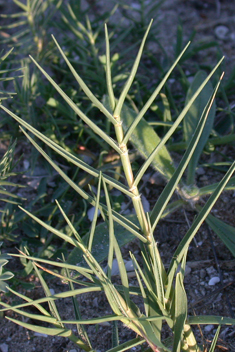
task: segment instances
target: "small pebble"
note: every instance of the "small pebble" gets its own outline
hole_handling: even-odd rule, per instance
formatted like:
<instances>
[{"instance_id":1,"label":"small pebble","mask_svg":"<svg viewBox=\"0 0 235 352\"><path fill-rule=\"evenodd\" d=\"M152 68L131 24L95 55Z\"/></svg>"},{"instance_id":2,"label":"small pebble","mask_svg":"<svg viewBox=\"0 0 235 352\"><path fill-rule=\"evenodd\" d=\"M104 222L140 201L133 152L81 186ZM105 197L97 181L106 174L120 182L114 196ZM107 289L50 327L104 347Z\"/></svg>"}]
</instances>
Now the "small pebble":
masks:
<instances>
[{"instance_id":1,"label":"small pebble","mask_svg":"<svg viewBox=\"0 0 235 352\"><path fill-rule=\"evenodd\" d=\"M229 28L225 26L221 25L220 25L216 27L215 30L215 34L217 37L217 38L222 40L226 39L229 31Z\"/></svg>"},{"instance_id":2,"label":"small pebble","mask_svg":"<svg viewBox=\"0 0 235 352\"><path fill-rule=\"evenodd\" d=\"M200 272L200 278L203 279L205 278L206 274L207 274L205 269L201 269Z\"/></svg>"},{"instance_id":3,"label":"small pebble","mask_svg":"<svg viewBox=\"0 0 235 352\"><path fill-rule=\"evenodd\" d=\"M204 329L205 331L210 332L212 329L213 331L214 325L207 325Z\"/></svg>"},{"instance_id":4,"label":"small pebble","mask_svg":"<svg viewBox=\"0 0 235 352\"><path fill-rule=\"evenodd\" d=\"M213 266L206 268L207 273L210 275L214 274L216 271Z\"/></svg>"},{"instance_id":5,"label":"small pebble","mask_svg":"<svg viewBox=\"0 0 235 352\"><path fill-rule=\"evenodd\" d=\"M206 174L205 173L205 172L204 168L200 167L198 169L197 167L196 173L201 176L202 175Z\"/></svg>"},{"instance_id":6,"label":"small pebble","mask_svg":"<svg viewBox=\"0 0 235 352\"><path fill-rule=\"evenodd\" d=\"M130 271L134 271L134 268L132 260L128 260L130 261L125 262L125 266L127 271L129 272Z\"/></svg>"},{"instance_id":7,"label":"small pebble","mask_svg":"<svg viewBox=\"0 0 235 352\"><path fill-rule=\"evenodd\" d=\"M202 295L205 296L206 294L206 290L203 288L200 289Z\"/></svg>"},{"instance_id":8,"label":"small pebble","mask_svg":"<svg viewBox=\"0 0 235 352\"><path fill-rule=\"evenodd\" d=\"M185 276L189 275L192 269L188 266L186 264L185 271Z\"/></svg>"},{"instance_id":9,"label":"small pebble","mask_svg":"<svg viewBox=\"0 0 235 352\"><path fill-rule=\"evenodd\" d=\"M6 343L2 343L0 346L1 352L8 352L8 345Z\"/></svg>"},{"instance_id":10,"label":"small pebble","mask_svg":"<svg viewBox=\"0 0 235 352\"><path fill-rule=\"evenodd\" d=\"M98 299L96 296L93 301L93 306L97 308L98 308L99 304L98 303Z\"/></svg>"},{"instance_id":11,"label":"small pebble","mask_svg":"<svg viewBox=\"0 0 235 352\"><path fill-rule=\"evenodd\" d=\"M90 208L87 212L88 219L92 222L94 217L95 211L95 207L91 207L93 208ZM98 208L98 217L100 215L100 211Z\"/></svg>"},{"instance_id":12,"label":"small pebble","mask_svg":"<svg viewBox=\"0 0 235 352\"><path fill-rule=\"evenodd\" d=\"M218 283L220 282L220 278L218 277L213 277L209 280L208 284L209 286L213 286Z\"/></svg>"},{"instance_id":13,"label":"small pebble","mask_svg":"<svg viewBox=\"0 0 235 352\"><path fill-rule=\"evenodd\" d=\"M29 161L28 160L24 160L23 163L24 169L27 170L29 169L30 165Z\"/></svg>"},{"instance_id":14,"label":"small pebble","mask_svg":"<svg viewBox=\"0 0 235 352\"><path fill-rule=\"evenodd\" d=\"M137 3L132 3L131 5L133 9L138 10L142 9L141 8L141 5Z\"/></svg>"}]
</instances>

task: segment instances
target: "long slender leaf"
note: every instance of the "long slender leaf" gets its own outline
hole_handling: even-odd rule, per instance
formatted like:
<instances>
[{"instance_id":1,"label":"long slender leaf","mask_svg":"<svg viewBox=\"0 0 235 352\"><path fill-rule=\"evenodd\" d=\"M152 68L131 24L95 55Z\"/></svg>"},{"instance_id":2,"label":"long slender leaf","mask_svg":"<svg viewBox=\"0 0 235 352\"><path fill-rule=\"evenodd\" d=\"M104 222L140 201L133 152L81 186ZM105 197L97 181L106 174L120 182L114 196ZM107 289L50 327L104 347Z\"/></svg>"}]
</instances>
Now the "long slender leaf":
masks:
<instances>
[{"instance_id":1,"label":"long slender leaf","mask_svg":"<svg viewBox=\"0 0 235 352\"><path fill-rule=\"evenodd\" d=\"M72 297L75 295L80 295L85 293L94 292L98 292L102 291L102 288L98 286L94 286L92 287L88 287L80 289L76 289L72 291L67 291L52 295L50 297L46 297L35 300L29 302L16 305L11 307L11 310L14 311L14 309L18 309L27 307L32 305L34 306L37 304L43 303L59 299L64 298ZM3 308L5 309L1 309L0 311L5 311L10 309L8 308Z\"/></svg>"},{"instance_id":2,"label":"long slender leaf","mask_svg":"<svg viewBox=\"0 0 235 352\"><path fill-rule=\"evenodd\" d=\"M135 185L137 186L144 173L153 161L156 156L157 153L160 153L161 147L162 149L166 142L177 128L180 123L183 119L190 108L192 104L201 92L211 77L215 72L223 60L225 58L222 58L208 76L200 86L191 98L178 117L174 124L165 135L162 139L162 140L155 144L153 149L147 160L145 162L139 171L135 179ZM169 167L164 158L163 159L159 165L163 164L163 171L167 170L166 171L166 175L165 176L169 181L169 179L173 174L172 170L173 166ZM164 176L164 171L163 174Z\"/></svg>"},{"instance_id":3,"label":"long slender leaf","mask_svg":"<svg viewBox=\"0 0 235 352\"><path fill-rule=\"evenodd\" d=\"M42 69L40 65L30 56L30 57L35 64L45 76L58 92L68 104L84 122L97 134L105 141L115 150L116 150L120 155L121 151L116 142L111 138L100 128L85 115L78 107L66 94L56 83L46 72L46 71Z\"/></svg>"},{"instance_id":4,"label":"long slender leaf","mask_svg":"<svg viewBox=\"0 0 235 352\"><path fill-rule=\"evenodd\" d=\"M91 101L99 110L103 112L106 117L114 124L116 124L116 121L110 113L104 106L94 95L90 90L88 87L77 73L76 71L70 63L63 51L56 40L52 34L52 37L59 50L61 54L71 71L76 80L80 86L87 96Z\"/></svg>"},{"instance_id":5,"label":"long slender leaf","mask_svg":"<svg viewBox=\"0 0 235 352\"><path fill-rule=\"evenodd\" d=\"M175 292L175 316L174 331L173 352L180 352L181 350L181 346L182 334L184 329L184 325L186 320L187 314L187 296L184 288L183 281L183 276L181 272L180 272L176 275Z\"/></svg>"},{"instance_id":6,"label":"long slender leaf","mask_svg":"<svg viewBox=\"0 0 235 352\"><path fill-rule=\"evenodd\" d=\"M235 228L218 219L210 214L209 214L206 220L207 223L211 228L219 237L235 257Z\"/></svg>"},{"instance_id":7,"label":"long slender leaf","mask_svg":"<svg viewBox=\"0 0 235 352\"><path fill-rule=\"evenodd\" d=\"M191 140L187 149L180 163L172 177L164 189L153 208L150 215L150 219L152 227L153 232L156 227L158 222L162 215L165 208L177 186L180 181L183 174L194 152L206 122L207 117L209 113L210 109L220 84L219 81L214 90L214 92L210 98L207 105L207 111L202 115L198 125Z\"/></svg>"},{"instance_id":8,"label":"long slender leaf","mask_svg":"<svg viewBox=\"0 0 235 352\"><path fill-rule=\"evenodd\" d=\"M183 121L183 126L184 138L188 146L189 145L199 120L201 116L212 93L213 89L211 82L209 81L190 107ZM214 122L215 112L216 109L215 102L213 102L203 131L199 141L190 162L188 166L187 183L189 185L194 184L195 178L196 167L202 151L206 142L207 142L209 136ZM188 90L185 102L185 105L187 105L191 98L195 93L202 83L203 83L207 76L206 72L202 71L198 71L195 77Z\"/></svg>"},{"instance_id":9,"label":"long slender leaf","mask_svg":"<svg viewBox=\"0 0 235 352\"><path fill-rule=\"evenodd\" d=\"M210 324L217 325L235 325L235 319L229 317L213 316L214 315L210 316L204 315L202 316L189 316L187 320L190 325L206 325Z\"/></svg>"},{"instance_id":10,"label":"long slender leaf","mask_svg":"<svg viewBox=\"0 0 235 352\"><path fill-rule=\"evenodd\" d=\"M163 79L153 93L144 106L139 113L137 117L133 120L128 129L126 132L123 142L123 143L127 143L129 139L135 128L136 128L140 121L147 111L152 104L155 99L160 92L166 82L173 70L176 66L184 53L187 49L190 43L188 43L182 52L175 61L168 71Z\"/></svg>"},{"instance_id":11,"label":"long slender leaf","mask_svg":"<svg viewBox=\"0 0 235 352\"><path fill-rule=\"evenodd\" d=\"M23 131L24 133L31 142L40 152L45 158L53 167L63 178L73 189L85 199L90 202L91 205L95 206L95 201L93 197L91 196L80 187L67 176L52 160L35 142L25 131ZM118 213L114 211L113 212L113 217L115 221L121 224L133 234L138 238L145 242L147 241L145 237L144 237L140 234L139 229L135 224L129 221L124 217ZM100 205L106 212L108 208L104 205L100 203Z\"/></svg>"},{"instance_id":12,"label":"long slender leaf","mask_svg":"<svg viewBox=\"0 0 235 352\"><path fill-rule=\"evenodd\" d=\"M108 92L111 107L111 111L114 111L115 107L115 98L112 85L111 67L110 62L110 54L109 39L107 26L105 23L105 30L106 48L106 81Z\"/></svg>"},{"instance_id":13,"label":"long slender leaf","mask_svg":"<svg viewBox=\"0 0 235 352\"><path fill-rule=\"evenodd\" d=\"M102 177L100 173L100 175L98 185L96 201L94 215L92 221L92 223L89 237L88 250L91 251L94 237L96 225L97 223L98 214L100 199L100 195L101 185Z\"/></svg>"},{"instance_id":14,"label":"long slender leaf","mask_svg":"<svg viewBox=\"0 0 235 352\"><path fill-rule=\"evenodd\" d=\"M215 350L216 345L219 335L221 327L222 326L218 326L217 330L215 334L212 342L210 348L209 352L214 352Z\"/></svg>"},{"instance_id":15,"label":"long slender leaf","mask_svg":"<svg viewBox=\"0 0 235 352\"><path fill-rule=\"evenodd\" d=\"M139 345L144 343L146 341L138 336L137 338L133 339L122 344L116 347L110 349L106 352L123 352L128 350Z\"/></svg>"},{"instance_id":16,"label":"long slender leaf","mask_svg":"<svg viewBox=\"0 0 235 352\"><path fill-rule=\"evenodd\" d=\"M127 306L130 307L130 306L129 283L127 273L121 251L115 236L114 232L114 228L112 216L112 210L110 201L107 188L103 179L104 190L105 190L106 203L108 208L109 222L109 231L116 257L118 264L121 279L124 292L124 294Z\"/></svg>"},{"instance_id":17,"label":"long slender leaf","mask_svg":"<svg viewBox=\"0 0 235 352\"><path fill-rule=\"evenodd\" d=\"M136 74L138 67L142 54L145 42L151 26L152 24L152 19L146 31L144 36L139 50L134 63L129 77L126 83L125 84L117 103L113 114L115 119L120 120L121 111L128 92L132 84Z\"/></svg>"},{"instance_id":18,"label":"long slender leaf","mask_svg":"<svg viewBox=\"0 0 235 352\"><path fill-rule=\"evenodd\" d=\"M56 328L47 328L40 326L23 322L20 321L9 317L5 317L9 320L25 328L39 333L48 335L53 336L58 336L69 337L72 335L72 331L68 329Z\"/></svg>"},{"instance_id":19,"label":"long slender leaf","mask_svg":"<svg viewBox=\"0 0 235 352\"><path fill-rule=\"evenodd\" d=\"M170 284L169 288L173 279L174 274L183 256L186 247L188 247L193 238L203 222L205 220L216 201L222 192L227 183L232 175L235 169L235 161L226 174L220 182L218 186L206 203L194 221L191 227L183 238L174 254L172 259L170 265L168 272L168 276Z\"/></svg>"}]
</instances>

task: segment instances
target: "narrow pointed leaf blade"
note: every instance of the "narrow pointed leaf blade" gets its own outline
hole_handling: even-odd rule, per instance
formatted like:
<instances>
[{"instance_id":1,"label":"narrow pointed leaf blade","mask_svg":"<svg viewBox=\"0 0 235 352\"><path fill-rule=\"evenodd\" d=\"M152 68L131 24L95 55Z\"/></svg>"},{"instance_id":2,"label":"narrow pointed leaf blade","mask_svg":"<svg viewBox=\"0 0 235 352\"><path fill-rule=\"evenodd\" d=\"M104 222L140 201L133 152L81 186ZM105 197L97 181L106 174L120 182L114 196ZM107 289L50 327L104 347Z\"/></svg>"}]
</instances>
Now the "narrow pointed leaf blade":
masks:
<instances>
[{"instance_id":1,"label":"narrow pointed leaf blade","mask_svg":"<svg viewBox=\"0 0 235 352\"><path fill-rule=\"evenodd\" d=\"M210 79L217 69L223 60L223 58L222 58L203 82L197 90L193 95L187 104L179 115L175 122L169 130L164 136L155 146L155 147L150 154L149 154L147 159L139 171L135 179L135 186L137 186L144 173L150 165L151 163L154 168L154 162L156 155L159 155L162 149L167 141L171 136L177 128L183 119L194 101L201 92ZM165 173L165 174L159 170L165 177L166 177L168 181L172 175L174 171L174 168L172 164L170 168L168 164L168 161L167 163L163 157L160 161L161 161L161 165L165 165L164 169ZM138 119L139 117L137 116L134 123L139 120ZM167 152L169 155L168 151ZM172 170L173 167L173 172Z\"/></svg>"},{"instance_id":2,"label":"narrow pointed leaf blade","mask_svg":"<svg viewBox=\"0 0 235 352\"><path fill-rule=\"evenodd\" d=\"M13 319L9 317L6 318L17 324L27 329L43 334L53 336L57 336L70 337L68 336L72 335L72 331L67 329L57 328L49 328L43 327L36 325L31 324L22 322L15 319Z\"/></svg>"},{"instance_id":3,"label":"narrow pointed leaf blade","mask_svg":"<svg viewBox=\"0 0 235 352\"><path fill-rule=\"evenodd\" d=\"M215 334L212 342L210 348L209 352L214 352L215 350L219 335L221 327L222 326L218 326L217 330Z\"/></svg>"},{"instance_id":4,"label":"narrow pointed leaf blade","mask_svg":"<svg viewBox=\"0 0 235 352\"><path fill-rule=\"evenodd\" d=\"M108 92L111 107L111 111L114 111L115 105L115 98L112 85L111 67L110 60L110 49L108 31L106 23L105 25L105 30L106 48L106 81Z\"/></svg>"},{"instance_id":5,"label":"narrow pointed leaf blade","mask_svg":"<svg viewBox=\"0 0 235 352\"><path fill-rule=\"evenodd\" d=\"M30 57L35 64L45 76L58 92L62 97L74 111L88 126L104 140L115 150L119 153L121 152L121 151L116 142L111 138L100 128L83 113L78 107L66 94L56 83L46 72L46 71L42 69L40 65L30 56Z\"/></svg>"},{"instance_id":6,"label":"narrow pointed leaf blade","mask_svg":"<svg viewBox=\"0 0 235 352\"><path fill-rule=\"evenodd\" d=\"M150 97L144 106L141 110L136 118L132 123L126 132L123 142L123 143L127 143L129 141L130 135L131 135L138 124L152 104L157 96L160 92L170 75L178 63L184 53L187 49L190 43L188 43L181 53L170 68L160 83Z\"/></svg>"},{"instance_id":7,"label":"narrow pointed leaf blade","mask_svg":"<svg viewBox=\"0 0 235 352\"><path fill-rule=\"evenodd\" d=\"M14 114L8 109L2 105L0 105L0 107L16 120L19 124L23 126L31 132L50 147L67 160L77 166L82 168L85 171L91 175L98 178L99 176L99 172L95 169L76 157L60 146L45 136L30 125L22 119L18 117L18 116ZM131 192L129 192L127 187L123 185L119 182L111 177L103 174L103 176L108 184L115 187L129 196L133 196ZM34 146L36 147L37 144L34 140Z\"/></svg>"},{"instance_id":8,"label":"narrow pointed leaf blade","mask_svg":"<svg viewBox=\"0 0 235 352\"><path fill-rule=\"evenodd\" d=\"M200 187L199 196L202 196L213 193L214 189L215 190L219 183L215 183L201 188ZM224 189L225 190L235 190L235 177L231 177L231 178Z\"/></svg>"},{"instance_id":9,"label":"narrow pointed leaf blade","mask_svg":"<svg viewBox=\"0 0 235 352\"><path fill-rule=\"evenodd\" d=\"M91 101L99 110L103 112L106 117L113 123L114 123L115 125L116 121L110 113L104 106L94 95L90 90L88 87L78 74L69 61L61 48L56 40L52 34L52 37L59 50L61 54L71 71L76 80L84 92Z\"/></svg>"},{"instance_id":10,"label":"narrow pointed leaf blade","mask_svg":"<svg viewBox=\"0 0 235 352\"><path fill-rule=\"evenodd\" d=\"M235 320L234 318L219 316L208 316L205 315L201 316L189 316L187 320L190 325L206 325L210 324L217 325L235 325Z\"/></svg>"},{"instance_id":11,"label":"narrow pointed leaf blade","mask_svg":"<svg viewBox=\"0 0 235 352\"><path fill-rule=\"evenodd\" d=\"M235 168L235 162L234 162L224 177L221 181L216 189L210 197L194 221L191 227L183 238L174 254L173 258L171 261L170 266L168 272L171 277L172 277L172 271L176 271L178 264L181 260L185 251L185 248L188 247L193 238L196 234L201 225L208 215L213 206L218 198L222 192L227 183L234 172Z\"/></svg>"},{"instance_id":12,"label":"narrow pointed leaf blade","mask_svg":"<svg viewBox=\"0 0 235 352\"><path fill-rule=\"evenodd\" d=\"M106 352L123 352L131 349L132 348L144 343L146 341L138 336L137 338L133 339L122 344L116 347L110 349Z\"/></svg>"},{"instance_id":13,"label":"narrow pointed leaf blade","mask_svg":"<svg viewBox=\"0 0 235 352\"><path fill-rule=\"evenodd\" d=\"M187 315L187 296L184 288L183 281L183 277L182 273L178 273L176 276L175 291L175 318L174 331L173 352L180 352L181 343L183 330Z\"/></svg>"},{"instance_id":14,"label":"narrow pointed leaf blade","mask_svg":"<svg viewBox=\"0 0 235 352\"><path fill-rule=\"evenodd\" d=\"M209 114L210 108L213 103L215 96L220 84L220 80L215 88L213 93L208 102L208 108L203 115L202 115L191 140L185 153L172 177L164 189L153 208L151 212L150 219L152 227L153 232L158 222L161 217L166 206L182 177L185 170L187 166L190 162L192 155L194 154L197 147L197 144L200 139Z\"/></svg>"},{"instance_id":15,"label":"narrow pointed leaf blade","mask_svg":"<svg viewBox=\"0 0 235 352\"><path fill-rule=\"evenodd\" d=\"M211 228L219 237L235 257L235 229L234 227L229 225L215 217L210 214L209 214L206 220L207 223Z\"/></svg>"},{"instance_id":16,"label":"narrow pointed leaf blade","mask_svg":"<svg viewBox=\"0 0 235 352\"><path fill-rule=\"evenodd\" d=\"M183 134L185 140L188 146L205 107L212 93L213 89L211 82L209 81L206 85L202 91L195 100L188 111L183 121ZM202 134L188 167L188 171L187 184L189 185L194 183L196 167L202 151L209 137L211 130L213 126L216 108L215 102L213 102ZM196 75L188 90L186 98L185 107L197 90L207 77L207 73L203 71L199 71Z\"/></svg>"},{"instance_id":17,"label":"narrow pointed leaf blade","mask_svg":"<svg viewBox=\"0 0 235 352\"><path fill-rule=\"evenodd\" d=\"M92 248L92 253L98 262L102 262L104 260L108 257L109 249L109 233L108 226L106 223L102 223L97 225ZM114 231L117 235L117 240L120 247L121 247L130 242L136 237L121 225L116 223L114 225ZM82 251L78 248L74 248L68 257L67 262L71 264L75 264L80 263L79 265L83 263L83 258ZM137 219L135 215L132 215L128 217L137 223ZM86 234L83 238L84 242L88 241L89 234Z\"/></svg>"},{"instance_id":18,"label":"narrow pointed leaf blade","mask_svg":"<svg viewBox=\"0 0 235 352\"><path fill-rule=\"evenodd\" d=\"M126 83L125 84L117 103L117 104L114 111L114 117L118 119L119 121L124 102L127 94L132 84L136 74L139 64L143 50L145 42L151 26L153 21L152 19L146 31L139 50L134 63L129 77Z\"/></svg>"}]
</instances>

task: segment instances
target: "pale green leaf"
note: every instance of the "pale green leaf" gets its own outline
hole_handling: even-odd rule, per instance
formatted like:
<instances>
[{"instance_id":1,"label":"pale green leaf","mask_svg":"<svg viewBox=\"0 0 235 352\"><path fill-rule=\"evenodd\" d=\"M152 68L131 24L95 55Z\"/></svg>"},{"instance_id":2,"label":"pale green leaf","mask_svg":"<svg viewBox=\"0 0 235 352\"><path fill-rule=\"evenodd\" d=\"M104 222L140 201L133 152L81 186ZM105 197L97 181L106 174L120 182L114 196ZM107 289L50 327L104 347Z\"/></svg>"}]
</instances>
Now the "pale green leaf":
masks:
<instances>
[{"instance_id":1,"label":"pale green leaf","mask_svg":"<svg viewBox=\"0 0 235 352\"><path fill-rule=\"evenodd\" d=\"M106 352L123 352L129 350L134 347L144 343L146 341L138 336L137 338L130 340L116 347L110 349Z\"/></svg>"},{"instance_id":2,"label":"pale green leaf","mask_svg":"<svg viewBox=\"0 0 235 352\"><path fill-rule=\"evenodd\" d=\"M30 56L30 57L35 64L41 71L49 81L63 98L79 117L97 134L107 143L115 150L119 153L121 153L121 151L116 142L105 133L102 129L97 126L97 124L90 120L78 107L66 94L56 83L46 72L46 71L42 69L40 65Z\"/></svg>"},{"instance_id":3,"label":"pale green leaf","mask_svg":"<svg viewBox=\"0 0 235 352\"><path fill-rule=\"evenodd\" d=\"M212 342L210 348L209 352L214 352L215 350L219 335L221 327L222 326L218 326L217 330L215 334Z\"/></svg>"},{"instance_id":4,"label":"pale green leaf","mask_svg":"<svg viewBox=\"0 0 235 352\"><path fill-rule=\"evenodd\" d=\"M183 276L181 272L180 272L176 275L175 290L175 316L174 329L173 352L181 352L181 346L182 336L187 315L187 296L184 288L183 281Z\"/></svg>"},{"instance_id":5,"label":"pale green leaf","mask_svg":"<svg viewBox=\"0 0 235 352\"><path fill-rule=\"evenodd\" d=\"M119 122L121 117L122 108L128 92L132 84L136 74L139 64L143 50L145 42L151 26L153 20L151 20L149 25L146 31L144 36L139 50L134 63L129 77L123 88L123 89L117 103L113 114L115 119L117 119Z\"/></svg>"},{"instance_id":6,"label":"pale green leaf","mask_svg":"<svg viewBox=\"0 0 235 352\"><path fill-rule=\"evenodd\" d=\"M77 289L70 291L63 292L56 294L52 295L49 297L44 297L39 299L33 300L32 300L29 302L24 303L16 305L10 308L13 312L15 308L16 309L24 308L26 307L43 303L59 299L61 299L75 296L76 295L80 295L92 292L98 292L102 291L102 288L100 286L94 285L93 287L89 287L78 289ZM1 309L0 311L5 311L10 309L8 308L3 308L5 309Z\"/></svg>"},{"instance_id":7,"label":"pale green leaf","mask_svg":"<svg viewBox=\"0 0 235 352\"><path fill-rule=\"evenodd\" d=\"M77 73L65 55L63 51L56 40L52 34L52 37L59 50L61 54L71 71L76 80L84 92L92 103L102 112L103 112L106 117L114 124L116 124L116 120L114 119L112 115L104 106L94 95L90 90L88 87Z\"/></svg>"},{"instance_id":8,"label":"pale green leaf","mask_svg":"<svg viewBox=\"0 0 235 352\"><path fill-rule=\"evenodd\" d=\"M143 175L149 166L151 165L156 168L154 161L156 157L156 153L158 160L161 155L159 170L157 169L162 174L169 180L173 174L174 170L175 170L173 166L171 161L170 166L168 159L170 156L167 150L168 157L166 160L166 151L163 153L165 146L165 144L170 137L177 128L185 116L194 101L203 89L208 82L211 77L217 69L221 63L223 59L223 57L200 86L191 98L188 103L181 112L173 125L160 141L158 136L158 143L154 144L155 147L150 154L149 152L148 158L142 166L135 178L135 185L137 186ZM137 116L136 120L139 118Z\"/></svg>"},{"instance_id":9,"label":"pale green leaf","mask_svg":"<svg viewBox=\"0 0 235 352\"><path fill-rule=\"evenodd\" d=\"M184 172L196 148L206 122L210 107L214 100L215 96L220 84L219 81L214 90L214 92L210 99L208 103L208 110L202 115L196 128L193 136L183 157L181 160L179 165L168 183L161 194L153 208L151 212L150 219L152 227L152 232L156 228L157 224L163 213L167 204L169 201L179 183Z\"/></svg>"},{"instance_id":10,"label":"pale green leaf","mask_svg":"<svg viewBox=\"0 0 235 352\"><path fill-rule=\"evenodd\" d=\"M20 320L13 319L9 317L5 317L9 320L27 329L34 331L38 333L44 334L52 336L58 336L69 337L72 335L72 331L67 329L55 328L49 328L43 327L36 325L23 322L19 321Z\"/></svg>"},{"instance_id":11,"label":"pale green leaf","mask_svg":"<svg viewBox=\"0 0 235 352\"><path fill-rule=\"evenodd\" d=\"M188 317L187 322L191 325L206 325L210 324L217 325L235 325L235 319L229 317L215 316L211 315L211 316L204 315L202 316L192 316Z\"/></svg>"},{"instance_id":12,"label":"pale green leaf","mask_svg":"<svg viewBox=\"0 0 235 352\"><path fill-rule=\"evenodd\" d=\"M233 226L229 225L215 217L210 214L209 214L206 220L207 223L212 229L219 237L235 257L235 229Z\"/></svg>"},{"instance_id":13,"label":"pale green leaf","mask_svg":"<svg viewBox=\"0 0 235 352\"><path fill-rule=\"evenodd\" d=\"M129 141L130 137L142 118L145 114L156 98L165 84L170 75L178 63L184 53L187 49L190 43L188 43L181 53L170 68L164 77L144 106L141 110L136 118L131 123L126 132L125 136L123 140L123 143L127 143Z\"/></svg>"},{"instance_id":14,"label":"pale green leaf","mask_svg":"<svg viewBox=\"0 0 235 352\"><path fill-rule=\"evenodd\" d=\"M213 89L211 82L209 81L201 92L191 105L183 121L183 126L184 138L188 146L195 131L197 125L210 97L212 93ZM215 102L213 102L203 131L199 141L190 162L188 167L187 182L188 185L194 184L195 180L195 175L196 167L202 151L209 137L211 130L213 126L216 108ZM185 107L192 97L201 85L205 80L207 76L206 72L202 71L198 71L193 80L188 90L185 102Z\"/></svg>"},{"instance_id":15,"label":"pale green leaf","mask_svg":"<svg viewBox=\"0 0 235 352\"><path fill-rule=\"evenodd\" d=\"M168 277L171 276L171 281L173 278L173 272L175 272L178 266L178 264L181 260L184 254L185 250L189 245L195 235L203 222L205 220L213 206L222 192L227 183L234 172L235 168L235 162L234 162L226 174L220 182L218 186L206 203L194 221L190 229L189 229L179 245L173 256L173 258L171 261L170 266L168 271L169 275ZM171 282L170 285L171 287Z\"/></svg>"}]
</instances>

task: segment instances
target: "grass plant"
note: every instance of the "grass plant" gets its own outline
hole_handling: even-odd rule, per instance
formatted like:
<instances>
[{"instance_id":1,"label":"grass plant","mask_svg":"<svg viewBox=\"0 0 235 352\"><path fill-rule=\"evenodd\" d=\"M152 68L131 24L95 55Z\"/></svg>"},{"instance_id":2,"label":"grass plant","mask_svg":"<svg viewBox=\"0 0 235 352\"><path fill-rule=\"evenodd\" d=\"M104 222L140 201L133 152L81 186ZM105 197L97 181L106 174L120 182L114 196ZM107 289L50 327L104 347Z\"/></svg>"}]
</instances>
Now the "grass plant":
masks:
<instances>
[{"instance_id":1,"label":"grass plant","mask_svg":"<svg viewBox=\"0 0 235 352\"><path fill-rule=\"evenodd\" d=\"M214 352L221 324L234 325L235 319L215 316L188 316L187 295L184 286L184 279L188 248L203 222L207 219L211 210L221 193L227 187L235 168L234 162L220 182L208 191L210 196L201 208L197 207L197 215L175 251L167 271L160 254L154 232L175 191L182 197L181 205L187 203L193 207L200 198L198 190L194 185L194 171L198 161L198 155L202 150L209 133L213 114L215 96L220 84L222 76L214 88L210 87L210 80L223 60L221 60L207 77L203 73L193 86L183 109L161 139L143 118L161 91L170 75L187 49L187 45L147 101L138 112L134 112L128 103L127 98L135 77L150 27L150 23L142 41L130 73L117 99L113 89L112 70L108 29L105 25L105 41L106 45L105 68L107 95L102 100L97 98L76 71L57 41L53 39L62 56L80 87L96 109L96 116L103 114L110 125L110 134L103 129L80 108L42 67L32 57L31 59L68 105L99 139L119 156L123 172L118 180L110 173L91 166L22 119L2 104L1 109L11 116L20 126L21 130L36 149L73 190L78 199L83 199L96 208L88 237L83 238L65 210L57 200L56 205L69 229L69 234L49 224L25 209L20 208L47 232L59 237L68 245L72 245L83 256L83 265L77 255L75 264L71 264L63 258L59 261L32 256L27 249L15 255L31 263L45 292L45 298L32 300L9 287L9 291L22 299L23 303L13 306L1 301L2 311L9 310L38 322L33 324L11 318L7 318L25 328L52 336L63 336L68 338L84 351L96 351L85 329L86 325L107 322L113 322L114 333L113 344L108 352L118 352L127 350L138 345L143 345L143 350L159 352L203 351L191 326L201 324L217 324L218 328L209 352ZM197 105L197 99L204 93L206 97L202 107L198 108L198 113L194 121L194 130L186 141L187 148L179 164L176 168L166 147L166 143L184 120L185 127L190 122L190 110ZM166 186L150 212L145 212L139 188L142 179L146 171L152 164L167 181ZM92 292L96 295L103 291L113 313L109 315L83 320L80 313L77 296ZM97 193L81 188L38 143L34 136L75 167L85 172L95 180L97 187ZM119 241L120 234L117 227L139 241L142 258L141 264L130 250L130 255L136 275L136 286L130 285ZM109 191L109 186L117 189L130 199L135 210L135 216L123 216L112 208ZM108 242L107 263L107 273L94 253L94 245L96 238L98 212L100 211L103 221L101 234L106 236ZM64 292L52 295L44 276L45 272L67 282L69 288ZM74 307L74 318L69 320L62 319L56 304L56 300L71 297ZM121 344L117 341L117 320L137 334L136 338ZM138 171L134 173L128 150L131 142L145 158ZM114 257L118 261L121 284L117 286L111 275ZM141 296L144 307L142 311L133 301L132 295ZM162 333L166 324L171 332L170 339L165 340ZM25 308L32 306L38 310L37 314L29 313ZM67 326L67 324L76 326L77 332ZM187 169L187 182L182 177ZM42 326L39 322L45 322L51 326ZM44 302L48 302L48 309L43 306ZM187 134L190 128L184 127Z\"/></svg>"}]
</instances>

